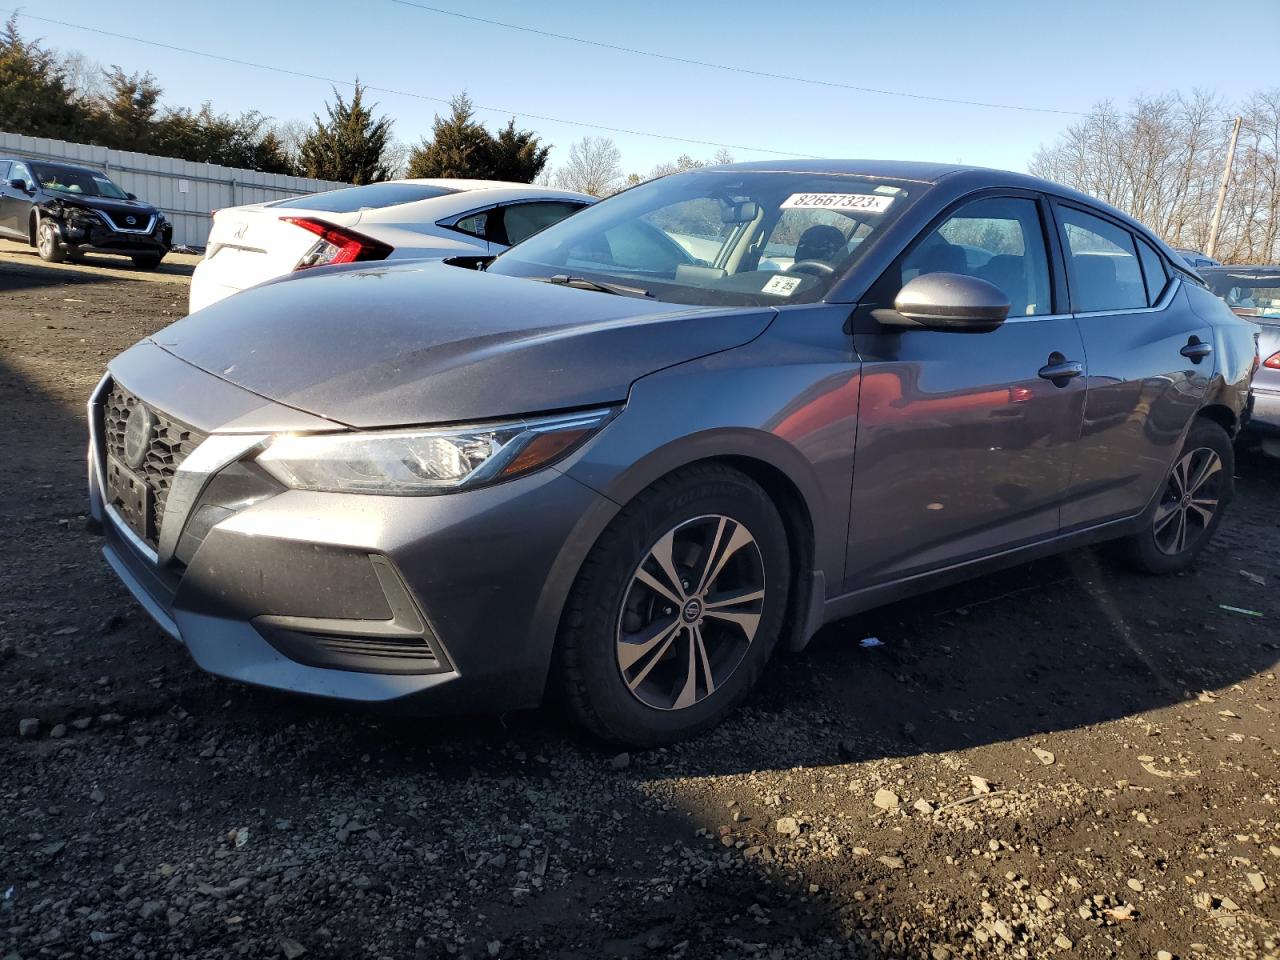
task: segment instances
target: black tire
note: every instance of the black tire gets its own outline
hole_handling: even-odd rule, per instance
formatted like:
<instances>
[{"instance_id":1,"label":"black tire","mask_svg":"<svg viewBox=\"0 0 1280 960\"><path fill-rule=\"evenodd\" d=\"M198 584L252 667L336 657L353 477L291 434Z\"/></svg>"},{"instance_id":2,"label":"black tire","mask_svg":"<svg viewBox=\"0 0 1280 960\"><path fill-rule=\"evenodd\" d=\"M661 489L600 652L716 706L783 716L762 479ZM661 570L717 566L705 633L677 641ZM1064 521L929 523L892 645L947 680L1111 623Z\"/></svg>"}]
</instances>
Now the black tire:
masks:
<instances>
[{"instance_id":1,"label":"black tire","mask_svg":"<svg viewBox=\"0 0 1280 960\"><path fill-rule=\"evenodd\" d=\"M1162 486L1158 501L1148 512L1143 531L1120 542L1126 559L1135 569L1152 574L1170 574L1189 568L1214 534L1233 495L1234 449L1225 428L1210 420L1199 417L1193 424L1168 476ZM1205 515L1211 502L1212 514Z\"/></svg>"},{"instance_id":2,"label":"black tire","mask_svg":"<svg viewBox=\"0 0 1280 960\"><path fill-rule=\"evenodd\" d=\"M61 245L60 237L55 224L50 221L43 220L37 225L36 238L36 244L39 257L47 262L56 263L63 262L66 258L66 254Z\"/></svg>"},{"instance_id":3,"label":"black tire","mask_svg":"<svg viewBox=\"0 0 1280 960\"><path fill-rule=\"evenodd\" d=\"M569 595L557 642L556 671L572 714L590 731L609 742L648 748L688 737L714 726L738 705L755 686L779 639L787 605L791 574L787 536L780 515L767 494L751 479L726 465L708 464L683 469L653 484L622 509L592 548ZM640 579L645 565L652 565L668 535L687 602L677 610ZM626 666L622 660L648 644L625 645L624 638L662 631L662 623L676 623L672 640L653 648L652 664L645 653ZM681 691L670 707L655 706L643 700L667 684L672 694ZM744 604L724 597L749 597L757 570L763 596ZM712 574L704 592L691 581ZM692 688L696 703L679 704ZM756 617L753 635L742 620ZM646 608L654 619L644 622Z\"/></svg>"},{"instance_id":4,"label":"black tire","mask_svg":"<svg viewBox=\"0 0 1280 960\"><path fill-rule=\"evenodd\" d=\"M137 255L130 258L137 269L154 270L160 265L163 259L163 255Z\"/></svg>"}]
</instances>

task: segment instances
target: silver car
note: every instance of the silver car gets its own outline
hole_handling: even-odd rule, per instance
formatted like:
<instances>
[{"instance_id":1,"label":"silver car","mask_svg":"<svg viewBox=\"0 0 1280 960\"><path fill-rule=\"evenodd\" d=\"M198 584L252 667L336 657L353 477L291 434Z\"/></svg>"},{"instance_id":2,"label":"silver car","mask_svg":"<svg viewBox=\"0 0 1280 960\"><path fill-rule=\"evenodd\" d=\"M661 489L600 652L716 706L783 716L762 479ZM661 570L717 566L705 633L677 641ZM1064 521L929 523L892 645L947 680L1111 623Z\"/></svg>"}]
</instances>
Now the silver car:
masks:
<instances>
[{"instance_id":1,"label":"silver car","mask_svg":"<svg viewBox=\"0 0 1280 960\"><path fill-rule=\"evenodd\" d=\"M532 706L557 687L585 726L611 741L655 745L708 728L746 697L780 647L798 651L824 623L936 586L1088 542L1119 539L1136 566L1157 573L1186 570L1217 528L1232 491L1232 437L1244 416L1255 353L1252 324L1235 316L1162 241L1121 213L1065 188L1020 174L923 163L789 161L702 169L646 183L592 206L520 243L479 271L445 263L349 264L267 283L175 323L115 358L90 403L90 496L109 564L156 620L208 671L242 681L335 699L403 702L420 710L501 710Z\"/></svg>"},{"instance_id":2,"label":"silver car","mask_svg":"<svg viewBox=\"0 0 1280 960\"><path fill-rule=\"evenodd\" d=\"M1280 437L1280 265L1238 266L1201 268L1200 272L1210 287L1238 315L1256 323L1259 329L1258 347L1259 365L1253 381L1253 403L1250 424L1258 432L1270 438Z\"/></svg>"}]
</instances>

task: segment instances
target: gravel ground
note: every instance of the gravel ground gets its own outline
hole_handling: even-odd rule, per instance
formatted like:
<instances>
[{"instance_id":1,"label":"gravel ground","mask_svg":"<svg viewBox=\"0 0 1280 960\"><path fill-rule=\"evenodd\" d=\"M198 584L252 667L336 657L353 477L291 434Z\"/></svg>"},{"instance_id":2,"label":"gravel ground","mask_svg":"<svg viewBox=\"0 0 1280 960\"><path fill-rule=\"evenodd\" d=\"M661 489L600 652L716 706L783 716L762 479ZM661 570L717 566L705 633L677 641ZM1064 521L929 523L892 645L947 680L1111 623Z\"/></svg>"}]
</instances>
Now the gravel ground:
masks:
<instances>
[{"instance_id":1,"label":"gravel ground","mask_svg":"<svg viewBox=\"0 0 1280 960\"><path fill-rule=\"evenodd\" d=\"M108 571L83 523L83 402L110 356L185 312L182 270L167 283L136 281L127 269L47 269L26 252L0 255L0 478L8 492L0 506L0 906L0 957L539 957L908 958L989 957L1280 957L1280 683L1280 467L1242 450L1237 503L1194 573L1161 580L1129 574L1100 552L1079 551L828 626L803 655L781 658L750 705L713 733L673 749L616 756L576 733L556 712L446 719L399 718L271 694L205 676L149 621Z\"/></svg>"}]
</instances>

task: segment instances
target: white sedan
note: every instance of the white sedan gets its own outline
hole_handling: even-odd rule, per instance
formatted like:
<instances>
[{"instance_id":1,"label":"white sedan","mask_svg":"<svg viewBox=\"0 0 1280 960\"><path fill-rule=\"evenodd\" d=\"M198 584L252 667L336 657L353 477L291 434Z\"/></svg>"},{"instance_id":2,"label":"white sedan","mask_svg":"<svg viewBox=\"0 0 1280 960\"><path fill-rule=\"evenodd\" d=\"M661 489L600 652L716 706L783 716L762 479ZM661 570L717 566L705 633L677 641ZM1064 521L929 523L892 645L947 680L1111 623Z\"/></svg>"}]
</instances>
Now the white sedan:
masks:
<instances>
[{"instance_id":1,"label":"white sedan","mask_svg":"<svg viewBox=\"0 0 1280 960\"><path fill-rule=\"evenodd\" d=\"M519 183L455 179L412 179L357 186L284 200L228 208L215 212L204 258L194 270L188 308L192 312L242 290L290 272L320 266L370 260L492 256L595 201L588 195Z\"/></svg>"}]
</instances>

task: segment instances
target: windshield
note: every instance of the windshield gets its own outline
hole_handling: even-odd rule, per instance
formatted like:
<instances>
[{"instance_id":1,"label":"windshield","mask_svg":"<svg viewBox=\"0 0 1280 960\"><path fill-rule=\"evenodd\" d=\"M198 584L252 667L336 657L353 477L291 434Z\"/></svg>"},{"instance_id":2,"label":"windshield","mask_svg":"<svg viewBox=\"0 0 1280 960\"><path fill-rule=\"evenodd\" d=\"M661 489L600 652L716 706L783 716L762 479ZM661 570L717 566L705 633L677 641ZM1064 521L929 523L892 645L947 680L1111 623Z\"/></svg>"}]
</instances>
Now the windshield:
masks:
<instances>
[{"instance_id":1,"label":"windshield","mask_svg":"<svg viewBox=\"0 0 1280 960\"><path fill-rule=\"evenodd\" d=\"M366 209L377 209L439 197L456 192L448 188L423 184L390 182L347 188L299 197L269 204L273 207L296 208L328 212L345 213Z\"/></svg>"},{"instance_id":2,"label":"windshield","mask_svg":"<svg viewBox=\"0 0 1280 960\"><path fill-rule=\"evenodd\" d=\"M1280 272L1273 274L1252 274L1243 273L1216 273L1206 277L1213 291L1231 307L1251 316L1270 318L1280 318Z\"/></svg>"},{"instance_id":3,"label":"windshield","mask_svg":"<svg viewBox=\"0 0 1280 960\"><path fill-rule=\"evenodd\" d=\"M728 170L679 174L646 183L608 199L542 231L494 260L488 272L539 279L571 278L626 285L663 301L703 305L770 305L818 301L873 242L888 222L899 216L916 184L846 175Z\"/></svg>"},{"instance_id":4,"label":"windshield","mask_svg":"<svg viewBox=\"0 0 1280 960\"><path fill-rule=\"evenodd\" d=\"M44 189L76 196L89 196L123 200L127 199L126 193L105 176L94 171L40 164L30 164L32 171Z\"/></svg>"}]
</instances>

